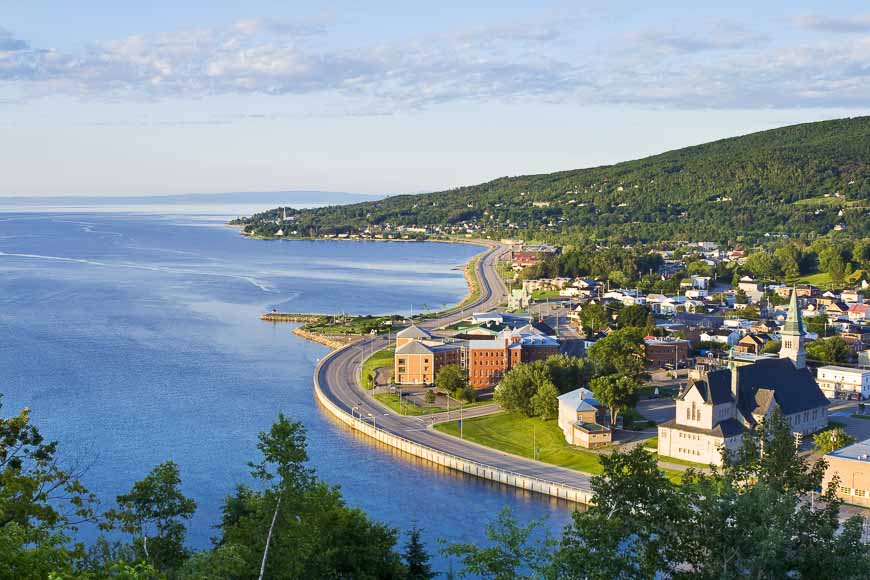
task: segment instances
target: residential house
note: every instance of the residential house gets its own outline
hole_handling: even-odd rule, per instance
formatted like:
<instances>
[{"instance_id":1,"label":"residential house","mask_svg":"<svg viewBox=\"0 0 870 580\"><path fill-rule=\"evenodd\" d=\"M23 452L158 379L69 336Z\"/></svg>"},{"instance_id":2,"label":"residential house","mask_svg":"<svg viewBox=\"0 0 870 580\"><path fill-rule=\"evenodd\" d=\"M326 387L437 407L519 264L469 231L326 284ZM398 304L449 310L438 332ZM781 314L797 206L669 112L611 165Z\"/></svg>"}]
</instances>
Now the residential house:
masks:
<instances>
[{"instance_id":1,"label":"residential house","mask_svg":"<svg viewBox=\"0 0 870 580\"><path fill-rule=\"evenodd\" d=\"M868 312L870 312L870 305L855 303L849 306L847 315L850 321L856 323L861 323L870 320L870 316L868 316Z\"/></svg>"},{"instance_id":2,"label":"residential house","mask_svg":"<svg viewBox=\"0 0 870 580\"><path fill-rule=\"evenodd\" d=\"M597 419L601 413L602 405L595 400L591 391L585 388L579 388L558 397L559 404L558 425L562 430L566 440L569 444L589 448L593 448L605 446L611 442L611 430Z\"/></svg>"},{"instance_id":3,"label":"residential house","mask_svg":"<svg viewBox=\"0 0 870 580\"><path fill-rule=\"evenodd\" d=\"M701 342L710 342L722 344L730 347L735 346L740 339L742 335L740 331L736 329L721 328L716 330L705 331L701 333L700 338Z\"/></svg>"},{"instance_id":4,"label":"residential house","mask_svg":"<svg viewBox=\"0 0 870 580\"><path fill-rule=\"evenodd\" d=\"M756 355L762 354L762 350L770 339L768 335L764 334L747 334L739 340L735 346L736 352L746 353Z\"/></svg>"}]
</instances>

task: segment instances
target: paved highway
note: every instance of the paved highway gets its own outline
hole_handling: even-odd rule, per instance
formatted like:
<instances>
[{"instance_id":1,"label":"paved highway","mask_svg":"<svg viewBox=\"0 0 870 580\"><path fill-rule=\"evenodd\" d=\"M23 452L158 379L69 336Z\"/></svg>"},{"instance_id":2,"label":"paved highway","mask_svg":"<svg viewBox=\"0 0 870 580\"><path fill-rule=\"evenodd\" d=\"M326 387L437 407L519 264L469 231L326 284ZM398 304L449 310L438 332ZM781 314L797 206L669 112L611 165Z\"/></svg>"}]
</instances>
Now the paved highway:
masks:
<instances>
[{"instance_id":1,"label":"paved highway","mask_svg":"<svg viewBox=\"0 0 870 580\"><path fill-rule=\"evenodd\" d=\"M358 383L359 371L364 355L374 350L385 348L388 343L386 337L375 337L360 342L332 354L323 360L316 370L318 381L325 396L342 409L396 435L449 454L490 466L532 477L589 490L589 475L504 453L435 431L430 428L433 422L446 419L445 414L427 417L409 417L396 414L372 398ZM460 320L466 312L487 310L499 306L506 296L506 288L496 270L496 262L505 249L497 244L490 244L477 263L477 277L481 286L481 292L477 300L463 307L446 311L436 319L429 320L419 325L431 329ZM488 412L487 405L463 411L464 417L471 417ZM458 419L459 411L452 411L449 417Z\"/></svg>"}]
</instances>

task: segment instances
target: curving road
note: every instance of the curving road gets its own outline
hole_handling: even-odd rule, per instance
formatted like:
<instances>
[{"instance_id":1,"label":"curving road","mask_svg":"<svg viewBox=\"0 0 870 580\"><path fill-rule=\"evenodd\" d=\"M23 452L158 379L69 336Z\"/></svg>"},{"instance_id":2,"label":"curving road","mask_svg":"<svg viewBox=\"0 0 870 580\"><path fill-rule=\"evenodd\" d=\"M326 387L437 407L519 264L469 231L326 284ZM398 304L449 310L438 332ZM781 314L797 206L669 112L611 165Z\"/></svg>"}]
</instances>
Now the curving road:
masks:
<instances>
[{"instance_id":1,"label":"curving road","mask_svg":"<svg viewBox=\"0 0 870 580\"><path fill-rule=\"evenodd\" d=\"M377 402L358 385L359 369L365 356L388 345L387 338L379 336L361 341L343 349L331 353L318 364L315 374L321 390L326 397L341 409L375 423L377 427L414 442L475 462L528 476L585 490L590 490L589 475L494 450L432 430L430 425L447 419L446 413L431 416L411 417L398 415ZM487 243L488 248L481 256L476 265L476 275L482 290L478 299L462 307L445 311L437 318L423 322L419 325L431 329L460 320L465 312L486 310L497 307L503 303L507 291L503 281L496 271L496 262L505 249L496 243ZM492 412L490 405L465 410L462 415L467 418ZM449 418L458 419L458 411L452 411Z\"/></svg>"}]
</instances>

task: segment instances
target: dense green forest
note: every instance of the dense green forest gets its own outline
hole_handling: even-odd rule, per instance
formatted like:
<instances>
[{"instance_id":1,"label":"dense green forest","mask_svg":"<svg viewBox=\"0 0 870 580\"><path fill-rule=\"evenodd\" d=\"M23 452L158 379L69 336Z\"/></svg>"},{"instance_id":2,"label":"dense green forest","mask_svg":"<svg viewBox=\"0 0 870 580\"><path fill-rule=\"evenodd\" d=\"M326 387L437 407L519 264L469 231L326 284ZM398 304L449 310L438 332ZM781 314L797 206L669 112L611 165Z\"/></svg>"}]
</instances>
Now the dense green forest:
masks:
<instances>
[{"instance_id":1,"label":"dense green forest","mask_svg":"<svg viewBox=\"0 0 870 580\"><path fill-rule=\"evenodd\" d=\"M870 220L866 219L870 198L870 116L796 125L708 143L614 165L546 174L499 178L487 183L428 194L394 196L378 201L305 210L288 210L292 225L280 224L284 209L275 209L237 221L250 234L270 236L283 226L286 234L308 237L346 233L395 231L399 227L425 227L431 234L468 232L477 235L508 236L555 242L593 240L628 243L683 239L725 242L739 240L756 242L782 235L810 239L833 231L841 223L843 236L870 236Z\"/></svg>"},{"instance_id":2,"label":"dense green forest","mask_svg":"<svg viewBox=\"0 0 870 580\"><path fill-rule=\"evenodd\" d=\"M76 470L64 469L63 450L58 443L45 440L26 409L0 422L0 578L181 579L305 579L309 578L427 580L438 575L430 563L432 549L437 549L452 563L443 575L508 580L527 578L575 579L648 578L867 578L870 573L870 548L862 542L862 517L841 518L835 478L812 503L805 496L820 489L826 466L824 458L813 462L799 454L789 425L778 412L751 434L737 453L726 456L726 467L706 473L689 469L678 486L661 475L654 456L641 447L601 456L602 475L591 478L596 504L575 513L559 538L546 532L539 521L521 525L506 511L496 514L474 543L426 546L415 527L403 538L399 531L370 519L363 511L346 506L338 488L322 482L307 465L306 434L303 425L280 415L269 430L259 435L259 460L250 463L252 484L241 484L226 498L211 548L195 551L186 546L187 525L198 504L182 492L181 468L171 461L160 464L106 510L83 485ZM87 546L78 539L78 527L87 521L115 534Z\"/></svg>"}]
</instances>

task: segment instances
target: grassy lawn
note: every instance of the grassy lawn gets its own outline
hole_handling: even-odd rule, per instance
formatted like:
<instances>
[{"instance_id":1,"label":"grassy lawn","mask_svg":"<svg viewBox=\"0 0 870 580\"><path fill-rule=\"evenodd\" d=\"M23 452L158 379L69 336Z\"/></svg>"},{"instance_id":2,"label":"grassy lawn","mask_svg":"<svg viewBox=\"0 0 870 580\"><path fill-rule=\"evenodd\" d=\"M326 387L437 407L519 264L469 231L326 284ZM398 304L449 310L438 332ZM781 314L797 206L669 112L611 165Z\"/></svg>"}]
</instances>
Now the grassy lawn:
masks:
<instances>
[{"instance_id":1,"label":"grassy lawn","mask_svg":"<svg viewBox=\"0 0 870 580\"><path fill-rule=\"evenodd\" d=\"M480 295L480 285L476 275L476 267L479 261L479 256L475 256L466 264L466 272L469 276L470 282L470 293L457 307L462 307L479 299Z\"/></svg>"},{"instance_id":2,"label":"grassy lawn","mask_svg":"<svg viewBox=\"0 0 870 580\"><path fill-rule=\"evenodd\" d=\"M515 274L512 268L512 263L505 261L498 261L496 267L496 269L501 278L506 281L513 281Z\"/></svg>"},{"instance_id":3,"label":"grassy lawn","mask_svg":"<svg viewBox=\"0 0 870 580\"><path fill-rule=\"evenodd\" d=\"M537 418L529 418L505 412L487 416L465 420L463 430L464 439L505 452L533 459L533 440L537 442L538 452L537 459L543 462L592 474L600 474L602 471L597 454L568 444L565 439L556 421L542 421ZM453 436L459 437L458 422L435 424L435 429ZM667 478L675 483L680 483L682 476L680 471L661 468Z\"/></svg>"},{"instance_id":4,"label":"grassy lawn","mask_svg":"<svg viewBox=\"0 0 870 580\"><path fill-rule=\"evenodd\" d=\"M371 386L366 379L370 373L373 377L375 369L382 367L387 367L392 369L395 350L395 347L389 347L376 352L363 363L360 375L360 385L369 390Z\"/></svg>"},{"instance_id":5,"label":"grassy lawn","mask_svg":"<svg viewBox=\"0 0 870 580\"><path fill-rule=\"evenodd\" d=\"M833 282L831 279L830 274L823 272L813 274L800 277L798 280L799 283L805 283L812 284L816 286L823 287Z\"/></svg>"},{"instance_id":6,"label":"grassy lawn","mask_svg":"<svg viewBox=\"0 0 870 580\"><path fill-rule=\"evenodd\" d=\"M444 411L437 407L418 407L418 406L406 401L400 407L398 394L392 393L375 394L376 399L397 413L402 415L417 416L426 415Z\"/></svg>"},{"instance_id":7,"label":"grassy lawn","mask_svg":"<svg viewBox=\"0 0 870 580\"><path fill-rule=\"evenodd\" d=\"M644 447L649 449L656 450L657 450L658 441L658 437L653 437L649 439L647 439L644 443Z\"/></svg>"},{"instance_id":8,"label":"grassy lawn","mask_svg":"<svg viewBox=\"0 0 870 580\"><path fill-rule=\"evenodd\" d=\"M540 290L532 293L532 299L536 301L545 301L548 299L560 298L559 290Z\"/></svg>"},{"instance_id":9,"label":"grassy lawn","mask_svg":"<svg viewBox=\"0 0 870 580\"><path fill-rule=\"evenodd\" d=\"M637 410L632 408L622 413L623 420L625 428L631 430L642 430L655 427L656 424L640 414Z\"/></svg>"},{"instance_id":10,"label":"grassy lawn","mask_svg":"<svg viewBox=\"0 0 870 580\"><path fill-rule=\"evenodd\" d=\"M499 413L493 415L465 420L463 428L464 438L479 444L524 457L533 458L533 440L537 442L539 460L545 462L590 473L600 473L601 469L597 454L570 446L565 440L562 432L555 421L542 421L536 418L529 418L509 413ZM449 422L436 425L437 430L459 437L459 422Z\"/></svg>"},{"instance_id":11,"label":"grassy lawn","mask_svg":"<svg viewBox=\"0 0 870 580\"><path fill-rule=\"evenodd\" d=\"M866 420L870 420L870 415L852 414L851 417L853 418Z\"/></svg>"}]
</instances>

